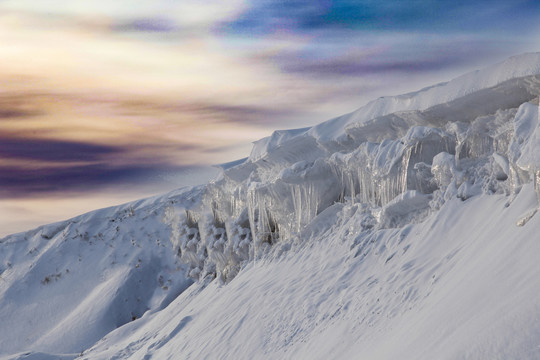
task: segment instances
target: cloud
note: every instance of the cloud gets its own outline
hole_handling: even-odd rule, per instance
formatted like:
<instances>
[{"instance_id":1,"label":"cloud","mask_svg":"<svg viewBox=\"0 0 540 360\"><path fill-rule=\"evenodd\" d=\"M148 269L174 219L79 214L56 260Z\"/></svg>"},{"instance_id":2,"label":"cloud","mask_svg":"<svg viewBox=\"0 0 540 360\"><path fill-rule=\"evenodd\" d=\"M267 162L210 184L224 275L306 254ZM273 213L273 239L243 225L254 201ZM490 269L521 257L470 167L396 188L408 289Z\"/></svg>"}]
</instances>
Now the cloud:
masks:
<instances>
[{"instance_id":1,"label":"cloud","mask_svg":"<svg viewBox=\"0 0 540 360\"><path fill-rule=\"evenodd\" d=\"M163 180L196 164L210 164L223 162L248 153L251 141L266 134L259 128L267 121L288 111L252 105L225 105L217 101L192 103L151 96L131 97L125 94L90 94L78 93L66 94L33 90L27 93L22 89L15 88L0 96L0 114L3 106L8 106L15 99L40 115L24 116L23 111L16 111L18 118L13 118L12 110L6 110L6 119L0 118L0 192L3 197L30 197L36 195L64 191L86 191L125 183L129 186L151 185L156 187L168 182ZM171 189L170 183L163 189Z\"/></svg>"},{"instance_id":2,"label":"cloud","mask_svg":"<svg viewBox=\"0 0 540 360\"><path fill-rule=\"evenodd\" d=\"M140 187L147 184L156 187L164 184L160 177L164 174L181 172L192 167L174 161L173 156L165 156L168 152L176 154L187 154L200 152L196 145L172 143L133 145L129 144L107 145L76 141L29 138L19 138L2 135L0 139L0 198L8 198L31 197L37 194L57 193L74 191L79 192L90 192L97 189L120 185Z\"/></svg>"},{"instance_id":3,"label":"cloud","mask_svg":"<svg viewBox=\"0 0 540 360\"><path fill-rule=\"evenodd\" d=\"M320 61L308 61L300 63L283 64L282 69L287 72L316 74L320 76L360 76L391 72L401 72L412 73L432 71L442 69L450 65L456 65L456 63L446 59L420 59L408 61L389 61L382 63L364 63L353 58L345 57L339 57L341 58L327 59Z\"/></svg>"},{"instance_id":4,"label":"cloud","mask_svg":"<svg viewBox=\"0 0 540 360\"><path fill-rule=\"evenodd\" d=\"M9 108L4 108L0 109L0 120L3 119L9 119L26 118L36 116L40 114L38 113L33 111L14 108L11 108L7 107Z\"/></svg>"},{"instance_id":5,"label":"cloud","mask_svg":"<svg viewBox=\"0 0 540 360\"><path fill-rule=\"evenodd\" d=\"M121 149L113 146L109 146L80 142L57 140L8 137L4 135L0 135L0 157L5 158L33 160L52 162L81 162L96 161L104 158L104 156L109 156L120 153Z\"/></svg>"},{"instance_id":6,"label":"cloud","mask_svg":"<svg viewBox=\"0 0 540 360\"><path fill-rule=\"evenodd\" d=\"M325 29L354 29L366 31L396 30L405 31L452 31L458 32L476 30L485 30L486 27L518 31L530 29L535 23L540 7L537 1L527 0L507 2L483 0L472 2L463 0L447 1L416 0L412 1L390 0L383 1L369 0L354 1L350 0L343 0L308 2L301 0L282 1L268 0L255 0L237 19L224 25L223 30L240 33L265 34L278 31L307 32ZM507 16L511 14L518 16Z\"/></svg>"},{"instance_id":7,"label":"cloud","mask_svg":"<svg viewBox=\"0 0 540 360\"><path fill-rule=\"evenodd\" d=\"M3 121L12 121L20 119L26 119L43 115L44 111L38 104L40 95L35 93L32 91L10 91L10 85L17 81L24 82L24 79L18 79L8 76L2 76L0 80L3 86L3 90L0 94L0 127Z\"/></svg>"},{"instance_id":8,"label":"cloud","mask_svg":"<svg viewBox=\"0 0 540 360\"><path fill-rule=\"evenodd\" d=\"M178 29L175 23L170 20L166 18L158 17L152 18L139 18L127 21L123 21L118 23L111 26L111 31L122 32L139 32L162 33L169 33L174 31Z\"/></svg>"},{"instance_id":9,"label":"cloud","mask_svg":"<svg viewBox=\"0 0 540 360\"><path fill-rule=\"evenodd\" d=\"M424 34L412 34L408 36L398 35L379 37L379 41L376 46L358 47L354 46L354 41L347 37L347 46L340 41L329 40L328 46L324 47L322 52L318 47L296 51L285 51L270 55L266 60L276 63L285 72L303 74L321 77L361 77L381 74L396 73L406 73L410 74L427 73L459 67L488 57L497 56L500 50L494 43L486 39L464 38L455 39L451 37L432 36ZM362 43L361 35L355 37L358 44ZM515 46L509 43L509 47Z\"/></svg>"},{"instance_id":10,"label":"cloud","mask_svg":"<svg viewBox=\"0 0 540 360\"><path fill-rule=\"evenodd\" d=\"M95 190L108 188L112 186L139 187L150 184L157 188L162 186L167 190L172 186L164 186L164 178L170 174L189 170L193 167L185 166L165 166L161 164L156 165L146 164L111 167L107 163L76 166L62 167L48 167L37 169L29 169L25 167L9 166L0 166L0 198L12 198L31 197L43 194L79 192L90 193Z\"/></svg>"},{"instance_id":11,"label":"cloud","mask_svg":"<svg viewBox=\"0 0 540 360\"><path fill-rule=\"evenodd\" d=\"M53 17L84 22L88 20L110 21L115 24L119 23L139 25L139 29L146 28L156 28L147 21L161 19L158 28L162 28L164 21L169 25L174 24L179 27L196 27L202 30L211 27L217 23L234 19L244 8L244 0L230 0L225 2L220 0L208 0L204 1L192 0L175 1L165 0L139 0L136 4L128 0L96 0L92 1L80 0L42 0L38 2L30 0L1 0L0 9L3 13L25 13L47 18Z\"/></svg>"},{"instance_id":12,"label":"cloud","mask_svg":"<svg viewBox=\"0 0 540 360\"><path fill-rule=\"evenodd\" d=\"M139 116L144 113L147 116L157 116L166 114L174 116L186 116L210 123L214 124L218 123L225 124L235 123L256 126L264 126L280 124L280 122L299 114L300 109L289 106L276 107L262 103L258 104L227 104L219 99L209 99L205 101L196 101L185 102L180 100L176 101L156 101L141 99L135 100L129 99L118 101L116 105L117 111L126 115Z\"/></svg>"}]
</instances>

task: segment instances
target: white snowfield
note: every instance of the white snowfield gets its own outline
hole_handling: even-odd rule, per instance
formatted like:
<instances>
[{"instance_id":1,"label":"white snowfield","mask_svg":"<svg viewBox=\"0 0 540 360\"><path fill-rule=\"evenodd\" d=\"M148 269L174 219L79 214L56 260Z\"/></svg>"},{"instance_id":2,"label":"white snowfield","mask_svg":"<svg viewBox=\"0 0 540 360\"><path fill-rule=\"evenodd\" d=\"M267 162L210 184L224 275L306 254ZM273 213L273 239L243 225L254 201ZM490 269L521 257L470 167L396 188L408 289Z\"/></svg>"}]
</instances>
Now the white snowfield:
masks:
<instances>
[{"instance_id":1,"label":"white snowfield","mask_svg":"<svg viewBox=\"0 0 540 360\"><path fill-rule=\"evenodd\" d=\"M97 211L0 240L0 359L453 359L540 359L540 176L540 52L513 57L504 62L408 95L380 98L354 112L307 129L275 132L271 137L257 141L248 160L224 169L222 176L211 183L120 206Z\"/></svg>"}]
</instances>

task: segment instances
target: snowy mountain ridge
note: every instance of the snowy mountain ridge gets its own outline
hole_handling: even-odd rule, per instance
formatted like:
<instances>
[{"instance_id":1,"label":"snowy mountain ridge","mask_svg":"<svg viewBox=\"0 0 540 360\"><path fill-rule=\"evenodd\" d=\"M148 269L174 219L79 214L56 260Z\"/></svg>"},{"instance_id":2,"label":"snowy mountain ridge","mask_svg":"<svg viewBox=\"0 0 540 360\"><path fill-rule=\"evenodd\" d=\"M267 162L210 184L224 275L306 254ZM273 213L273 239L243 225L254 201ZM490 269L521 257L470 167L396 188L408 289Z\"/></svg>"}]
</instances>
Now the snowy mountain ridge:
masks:
<instances>
[{"instance_id":1,"label":"snowy mountain ridge","mask_svg":"<svg viewBox=\"0 0 540 360\"><path fill-rule=\"evenodd\" d=\"M224 170L221 177L206 185L184 189L162 196L101 210L0 240L0 323L0 358L210 358L344 358L411 358L514 358L533 359L540 355L540 321L540 302L536 295L540 274L534 254L538 252L540 185L540 53L515 56L502 63L414 93L375 100L359 110L308 129L275 132L271 137L257 141L248 160ZM476 342L469 335L480 333Z\"/></svg>"},{"instance_id":2,"label":"snowy mountain ridge","mask_svg":"<svg viewBox=\"0 0 540 360\"><path fill-rule=\"evenodd\" d=\"M366 122L389 114L411 110L422 111L440 104L447 103L485 89L492 88L509 80L538 75L540 71L540 53L529 53L512 57L500 63L461 76L448 82L442 83L403 95L384 97L374 100L353 112L322 123L311 128L276 132L273 136L257 141L250 158L255 159L268 152L266 146L270 149L277 147L286 140L300 135L309 134L322 143L337 140L344 135L349 124L362 125Z\"/></svg>"}]
</instances>

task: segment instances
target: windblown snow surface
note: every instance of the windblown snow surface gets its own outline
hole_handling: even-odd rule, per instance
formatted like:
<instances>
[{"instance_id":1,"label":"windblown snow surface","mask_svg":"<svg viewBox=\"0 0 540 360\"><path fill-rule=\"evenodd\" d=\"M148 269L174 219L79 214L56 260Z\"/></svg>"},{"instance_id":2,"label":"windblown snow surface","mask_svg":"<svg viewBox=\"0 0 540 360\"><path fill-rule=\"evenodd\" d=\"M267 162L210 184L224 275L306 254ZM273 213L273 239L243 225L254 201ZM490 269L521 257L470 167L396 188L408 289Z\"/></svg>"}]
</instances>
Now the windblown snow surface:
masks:
<instances>
[{"instance_id":1,"label":"windblown snow surface","mask_svg":"<svg viewBox=\"0 0 540 360\"><path fill-rule=\"evenodd\" d=\"M92 213L0 239L0 359L508 359L540 359L540 160L540 122L537 99L540 94L540 53L519 55L496 65L414 93L377 99L356 111L308 129L280 131L255 143L250 158L225 167L221 177L208 184Z\"/></svg>"}]
</instances>

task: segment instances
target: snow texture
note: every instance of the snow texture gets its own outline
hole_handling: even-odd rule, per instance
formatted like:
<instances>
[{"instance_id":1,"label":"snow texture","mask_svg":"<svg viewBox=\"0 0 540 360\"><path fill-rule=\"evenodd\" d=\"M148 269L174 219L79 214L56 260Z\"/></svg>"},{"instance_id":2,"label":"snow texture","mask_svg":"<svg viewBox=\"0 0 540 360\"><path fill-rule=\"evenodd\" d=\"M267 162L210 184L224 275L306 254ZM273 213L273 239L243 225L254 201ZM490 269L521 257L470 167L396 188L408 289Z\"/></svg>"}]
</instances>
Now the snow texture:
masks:
<instances>
[{"instance_id":1,"label":"snow texture","mask_svg":"<svg viewBox=\"0 0 540 360\"><path fill-rule=\"evenodd\" d=\"M496 65L414 93L378 99L352 113L306 129L279 131L255 143L249 158L223 165L222 175L212 183L125 205L101 210L0 240L0 359L122 359L232 359L360 358L365 359L540 359L540 269L538 265L540 222L540 116L537 104L540 93L540 53L519 55Z\"/></svg>"}]
</instances>

